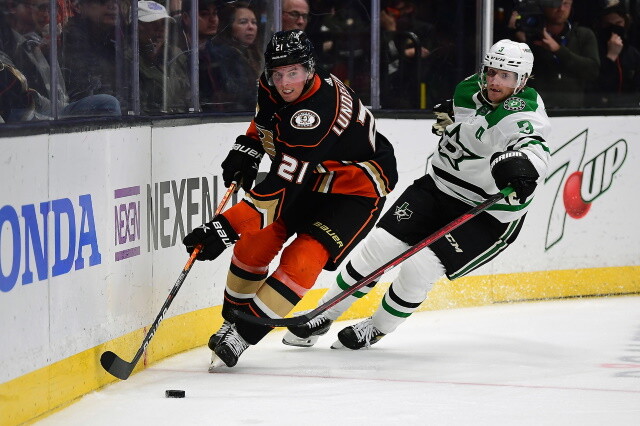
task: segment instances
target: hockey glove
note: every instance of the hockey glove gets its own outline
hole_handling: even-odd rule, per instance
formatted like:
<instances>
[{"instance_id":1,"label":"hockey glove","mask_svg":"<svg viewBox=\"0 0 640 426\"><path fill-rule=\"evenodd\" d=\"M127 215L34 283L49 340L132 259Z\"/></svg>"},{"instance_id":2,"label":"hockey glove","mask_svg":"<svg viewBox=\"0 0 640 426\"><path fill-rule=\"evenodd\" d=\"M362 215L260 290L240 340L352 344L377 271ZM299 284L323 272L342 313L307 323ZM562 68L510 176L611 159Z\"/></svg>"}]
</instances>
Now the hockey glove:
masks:
<instances>
[{"instance_id":1,"label":"hockey glove","mask_svg":"<svg viewBox=\"0 0 640 426\"><path fill-rule=\"evenodd\" d=\"M433 111L436 117L436 123L432 127L432 133L439 136L443 135L446 127L454 122L453 100L447 100L443 102L434 106Z\"/></svg>"},{"instance_id":2,"label":"hockey glove","mask_svg":"<svg viewBox=\"0 0 640 426\"><path fill-rule=\"evenodd\" d=\"M537 185L537 180L539 175L532 163L525 154L519 151L496 152L491 158L490 164L491 172L497 187L501 190L510 185L514 190L514 198L524 204L526 200L534 191Z\"/></svg>"},{"instance_id":3,"label":"hockey glove","mask_svg":"<svg viewBox=\"0 0 640 426\"><path fill-rule=\"evenodd\" d=\"M239 135L226 158L221 165L223 172L222 174L225 187L229 187L233 181L237 179L241 183L241 187L248 192L252 187L257 174L260 161L264 153L264 150L260 142L246 135Z\"/></svg>"},{"instance_id":4,"label":"hockey glove","mask_svg":"<svg viewBox=\"0 0 640 426\"><path fill-rule=\"evenodd\" d=\"M190 255L198 244L202 244L203 248L196 257L197 260L214 260L228 247L238 241L239 237L226 218L222 215L216 215L213 220L200 226L184 237L183 242L187 251Z\"/></svg>"}]
</instances>

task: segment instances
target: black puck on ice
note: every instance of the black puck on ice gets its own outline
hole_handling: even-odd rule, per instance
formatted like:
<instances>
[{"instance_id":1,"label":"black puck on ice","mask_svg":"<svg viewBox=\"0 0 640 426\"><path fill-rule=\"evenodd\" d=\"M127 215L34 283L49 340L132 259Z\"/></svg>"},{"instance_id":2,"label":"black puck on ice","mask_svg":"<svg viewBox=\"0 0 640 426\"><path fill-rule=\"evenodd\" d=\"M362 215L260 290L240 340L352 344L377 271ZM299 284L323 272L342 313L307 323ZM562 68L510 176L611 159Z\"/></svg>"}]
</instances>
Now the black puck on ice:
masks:
<instances>
[{"instance_id":1,"label":"black puck on ice","mask_svg":"<svg viewBox=\"0 0 640 426\"><path fill-rule=\"evenodd\" d=\"M170 398L184 398L185 396L185 391L183 390L166 390L165 393L165 397Z\"/></svg>"}]
</instances>

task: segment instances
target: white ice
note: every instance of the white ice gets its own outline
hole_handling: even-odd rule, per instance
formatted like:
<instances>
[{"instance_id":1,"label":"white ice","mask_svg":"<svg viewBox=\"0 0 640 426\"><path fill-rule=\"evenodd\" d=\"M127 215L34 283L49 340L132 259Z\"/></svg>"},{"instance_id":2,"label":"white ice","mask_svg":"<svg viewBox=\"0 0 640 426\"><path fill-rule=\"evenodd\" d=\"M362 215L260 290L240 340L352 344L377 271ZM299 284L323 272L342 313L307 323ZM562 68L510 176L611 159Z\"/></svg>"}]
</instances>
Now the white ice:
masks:
<instances>
[{"instance_id":1,"label":"white ice","mask_svg":"<svg viewBox=\"0 0 640 426\"><path fill-rule=\"evenodd\" d=\"M39 425L339 425L599 425L640 425L640 296L628 296L497 305L483 307L416 313L397 330L369 349L356 351L330 349L338 331L353 322L339 322L312 348L296 348L280 344L284 331L277 329L242 355L237 366L212 374L207 372L210 351L204 346L169 358L137 374L85 396L73 405L40 421ZM166 389L186 390L185 399L165 399Z\"/></svg>"}]
</instances>

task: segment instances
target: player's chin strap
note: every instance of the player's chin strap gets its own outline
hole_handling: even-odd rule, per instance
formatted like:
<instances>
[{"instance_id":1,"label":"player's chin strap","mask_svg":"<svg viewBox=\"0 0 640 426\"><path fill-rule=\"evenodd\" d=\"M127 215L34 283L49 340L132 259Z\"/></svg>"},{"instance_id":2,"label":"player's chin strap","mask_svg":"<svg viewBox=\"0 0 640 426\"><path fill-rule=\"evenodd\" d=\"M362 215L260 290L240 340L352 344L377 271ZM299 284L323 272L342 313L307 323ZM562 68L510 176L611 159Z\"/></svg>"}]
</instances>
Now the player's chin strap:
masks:
<instances>
[{"instance_id":1,"label":"player's chin strap","mask_svg":"<svg viewBox=\"0 0 640 426\"><path fill-rule=\"evenodd\" d=\"M496 194L489 197L485 201L430 235L407 250L372 272L350 287L316 308L304 314L290 318L270 318L258 317L236 310L233 311L235 318L256 324L278 327L284 327L300 325L319 315L337 304L361 288L367 285L392 268L398 265L413 255L463 224L469 220L511 194L514 188L508 186Z\"/></svg>"}]
</instances>

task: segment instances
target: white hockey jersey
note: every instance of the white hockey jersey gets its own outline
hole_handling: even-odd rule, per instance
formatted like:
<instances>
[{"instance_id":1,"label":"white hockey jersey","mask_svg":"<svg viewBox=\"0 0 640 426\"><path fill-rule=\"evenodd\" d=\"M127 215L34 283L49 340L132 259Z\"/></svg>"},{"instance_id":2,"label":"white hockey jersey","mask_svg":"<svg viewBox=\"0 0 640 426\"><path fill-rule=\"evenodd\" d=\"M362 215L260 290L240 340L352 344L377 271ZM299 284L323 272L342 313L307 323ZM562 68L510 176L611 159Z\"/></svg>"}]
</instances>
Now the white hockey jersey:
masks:
<instances>
[{"instance_id":1,"label":"white hockey jersey","mask_svg":"<svg viewBox=\"0 0 640 426\"><path fill-rule=\"evenodd\" d=\"M434 180L440 190L473 206L477 205L498 191L490 170L490 159L494 153L512 150L517 150L525 153L536 169L539 175L537 190L545 179L550 158L550 151L546 142L550 133L550 124L542 99L534 89L528 87L494 107L481 96L479 74L474 74L457 85L453 98L455 122L447 127L431 160L427 172ZM525 214L531 201L535 197L535 192L523 205L511 197L506 198L488 209L489 213L504 223L513 221Z\"/></svg>"}]
</instances>

